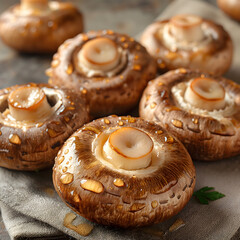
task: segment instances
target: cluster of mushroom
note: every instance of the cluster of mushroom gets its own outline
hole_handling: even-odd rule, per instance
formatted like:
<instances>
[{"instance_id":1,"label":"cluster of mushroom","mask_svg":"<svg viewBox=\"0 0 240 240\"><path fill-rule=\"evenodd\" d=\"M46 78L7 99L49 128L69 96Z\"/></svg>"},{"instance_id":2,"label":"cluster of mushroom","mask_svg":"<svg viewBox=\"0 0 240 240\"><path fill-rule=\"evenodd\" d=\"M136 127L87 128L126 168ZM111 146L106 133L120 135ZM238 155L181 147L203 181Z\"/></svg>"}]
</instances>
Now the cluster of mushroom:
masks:
<instances>
[{"instance_id":1,"label":"cluster of mushroom","mask_svg":"<svg viewBox=\"0 0 240 240\"><path fill-rule=\"evenodd\" d=\"M53 180L56 190L63 201L79 214L92 221L103 224L124 227L143 226L163 221L178 213L187 203L192 195L195 184L195 170L191 158L202 160L215 160L239 154L240 150L236 143L239 138L239 123L240 119L238 115L240 87L229 80L201 72L213 72L216 76L228 71L232 58L232 42L227 32L220 26L212 22L193 15L179 15L168 20L154 23L147 28L141 39L143 46L131 37L108 30L86 32L66 41L59 47L48 70L49 84L32 84L11 87L0 91L0 140L4 147L0 152L0 166L20 170L34 170L52 166L55 158L55 164L53 170ZM14 7L2 15L0 22L0 34L3 40L18 51L33 52L54 52L64 40L82 31L82 16L72 5L44 0L22 0L20 5ZM114 113L123 115L135 107L140 100L139 112L142 118L107 116ZM155 79L158 66L164 70L175 69ZM12 38L23 36L19 42L12 42ZM92 119L102 116L106 117L87 123ZM12 20L19 16L18 24ZM13 33L2 34L10 29ZM60 35L67 28L66 35ZM42 38L45 42L38 44Z\"/></svg>"}]
</instances>

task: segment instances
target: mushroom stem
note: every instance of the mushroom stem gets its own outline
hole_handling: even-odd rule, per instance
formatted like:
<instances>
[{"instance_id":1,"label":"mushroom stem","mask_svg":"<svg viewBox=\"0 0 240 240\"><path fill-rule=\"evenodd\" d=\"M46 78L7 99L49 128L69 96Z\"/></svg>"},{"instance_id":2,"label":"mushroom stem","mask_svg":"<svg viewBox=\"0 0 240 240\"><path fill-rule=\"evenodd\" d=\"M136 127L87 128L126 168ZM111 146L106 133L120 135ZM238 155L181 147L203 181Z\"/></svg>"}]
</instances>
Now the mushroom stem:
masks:
<instances>
[{"instance_id":1,"label":"mushroom stem","mask_svg":"<svg viewBox=\"0 0 240 240\"><path fill-rule=\"evenodd\" d=\"M102 37L91 40L84 44L82 48L78 54L78 61L79 65L84 65L86 68L94 70L98 70L107 71L111 70L116 67L119 62L120 58L120 56L116 43L110 39Z\"/></svg>"},{"instance_id":2,"label":"mushroom stem","mask_svg":"<svg viewBox=\"0 0 240 240\"><path fill-rule=\"evenodd\" d=\"M204 34L202 30L202 18L199 17L194 15L189 15L185 14L187 15L178 15L174 17L171 18L170 23L170 28L171 32L177 40L182 41L192 42L196 41L197 42L202 40L204 36Z\"/></svg>"},{"instance_id":3,"label":"mushroom stem","mask_svg":"<svg viewBox=\"0 0 240 240\"><path fill-rule=\"evenodd\" d=\"M51 107L48 102L46 96L44 92L41 88L29 86L25 86L17 89L13 91L9 94L8 101L9 108L11 116L17 120L18 121L36 121L44 117L50 113L51 109Z\"/></svg>"},{"instance_id":4,"label":"mushroom stem","mask_svg":"<svg viewBox=\"0 0 240 240\"><path fill-rule=\"evenodd\" d=\"M225 91L223 87L216 81L214 79L208 78L195 78L190 84L187 88L184 96L185 100L191 104L192 105L199 108L204 109L211 111L215 109L217 110L220 109L224 108L225 104Z\"/></svg>"},{"instance_id":5,"label":"mushroom stem","mask_svg":"<svg viewBox=\"0 0 240 240\"><path fill-rule=\"evenodd\" d=\"M110 162L116 167L121 169L130 170L135 170L145 168L149 166L151 162L151 155L154 145L152 140L149 135L142 131L138 129L130 127L124 127L112 132L103 147L103 153L106 159Z\"/></svg>"},{"instance_id":6,"label":"mushroom stem","mask_svg":"<svg viewBox=\"0 0 240 240\"><path fill-rule=\"evenodd\" d=\"M26 11L35 11L39 12L41 11L45 11L49 9L48 0L21 0L21 10Z\"/></svg>"}]
</instances>

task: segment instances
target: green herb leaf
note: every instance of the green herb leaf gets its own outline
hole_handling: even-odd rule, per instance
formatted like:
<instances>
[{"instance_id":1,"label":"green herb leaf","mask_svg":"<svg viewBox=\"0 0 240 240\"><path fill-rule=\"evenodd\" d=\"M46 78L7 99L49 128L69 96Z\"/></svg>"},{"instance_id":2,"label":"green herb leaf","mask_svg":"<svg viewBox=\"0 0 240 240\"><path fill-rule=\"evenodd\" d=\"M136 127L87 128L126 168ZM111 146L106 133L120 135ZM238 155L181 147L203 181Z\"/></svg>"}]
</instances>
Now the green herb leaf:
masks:
<instances>
[{"instance_id":1,"label":"green herb leaf","mask_svg":"<svg viewBox=\"0 0 240 240\"><path fill-rule=\"evenodd\" d=\"M215 189L212 187L206 187L208 186L204 187L200 189L199 190L194 192L193 195L201 204L205 204L205 205L209 204L209 201L214 201L221 198L225 196L225 195L221 193L216 191L211 191Z\"/></svg>"}]
</instances>

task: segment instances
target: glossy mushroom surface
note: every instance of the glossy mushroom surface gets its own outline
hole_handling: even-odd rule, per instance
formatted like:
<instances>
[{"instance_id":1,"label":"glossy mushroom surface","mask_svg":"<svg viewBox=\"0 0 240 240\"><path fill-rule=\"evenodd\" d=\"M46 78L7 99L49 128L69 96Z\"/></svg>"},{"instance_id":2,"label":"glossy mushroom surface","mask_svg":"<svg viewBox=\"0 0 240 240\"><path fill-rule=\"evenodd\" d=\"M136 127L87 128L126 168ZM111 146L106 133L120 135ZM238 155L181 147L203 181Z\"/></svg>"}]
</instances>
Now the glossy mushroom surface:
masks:
<instances>
[{"instance_id":1,"label":"glossy mushroom surface","mask_svg":"<svg viewBox=\"0 0 240 240\"><path fill-rule=\"evenodd\" d=\"M217 0L217 3L220 8L227 14L234 19L238 21L240 21L240 1L238 0Z\"/></svg>"},{"instance_id":2,"label":"glossy mushroom surface","mask_svg":"<svg viewBox=\"0 0 240 240\"><path fill-rule=\"evenodd\" d=\"M132 38L126 35L115 33L109 29L102 31L91 31L85 34L81 34L74 38L66 41L59 49L57 54L54 57L51 66L49 83L59 86L64 86L75 90L84 93L89 101L91 114L95 117L102 116L114 113L122 114L128 111L137 105L142 92L148 81L154 78L156 74L157 68L155 60L147 53L146 49Z\"/></svg>"},{"instance_id":3,"label":"glossy mushroom surface","mask_svg":"<svg viewBox=\"0 0 240 240\"><path fill-rule=\"evenodd\" d=\"M204 19L195 15L186 14L182 15L177 15L168 20L154 22L146 28L141 37L140 41L147 49L150 54L157 60L159 69L165 71L180 68L182 67L210 73L216 75L220 75L226 72L229 68L232 61L233 49L232 41L228 33L224 29L223 27L209 20Z\"/></svg>"},{"instance_id":4,"label":"glossy mushroom surface","mask_svg":"<svg viewBox=\"0 0 240 240\"><path fill-rule=\"evenodd\" d=\"M62 200L76 212L91 221L106 225L119 226L125 228L143 226L163 221L171 217L179 212L184 207L191 197L195 184L195 169L189 155L181 143L172 136L167 133L162 127L152 122L148 122L139 118L110 116L91 122L80 129L69 138L59 152L53 170L53 180L55 188Z\"/></svg>"},{"instance_id":5,"label":"glossy mushroom surface","mask_svg":"<svg viewBox=\"0 0 240 240\"><path fill-rule=\"evenodd\" d=\"M153 80L145 90L139 106L140 116L147 120L152 120L167 128L169 132L177 137L185 146L193 159L208 161L223 159L240 154L240 147L237 143L240 138L240 130L239 132L240 120L239 110L240 104L240 86L232 81L221 77L216 77L196 71L188 70L182 68L171 71Z\"/></svg>"},{"instance_id":6,"label":"glossy mushroom surface","mask_svg":"<svg viewBox=\"0 0 240 240\"><path fill-rule=\"evenodd\" d=\"M10 47L20 52L33 53L52 53L56 52L59 46L67 39L75 36L83 31L83 19L82 15L76 7L70 3L64 3L56 1L40 0L21 0L21 3L13 6L4 12L0 17L0 36L3 42Z\"/></svg>"},{"instance_id":7,"label":"glossy mushroom surface","mask_svg":"<svg viewBox=\"0 0 240 240\"><path fill-rule=\"evenodd\" d=\"M31 83L25 85L15 86L0 90L0 141L1 145L0 156L0 166L11 169L31 171L40 169L52 166L56 155L59 149L67 138L76 130L89 120L89 115L88 108L84 99L81 95L77 95L70 90L55 88L47 84L37 84Z\"/></svg>"}]
</instances>

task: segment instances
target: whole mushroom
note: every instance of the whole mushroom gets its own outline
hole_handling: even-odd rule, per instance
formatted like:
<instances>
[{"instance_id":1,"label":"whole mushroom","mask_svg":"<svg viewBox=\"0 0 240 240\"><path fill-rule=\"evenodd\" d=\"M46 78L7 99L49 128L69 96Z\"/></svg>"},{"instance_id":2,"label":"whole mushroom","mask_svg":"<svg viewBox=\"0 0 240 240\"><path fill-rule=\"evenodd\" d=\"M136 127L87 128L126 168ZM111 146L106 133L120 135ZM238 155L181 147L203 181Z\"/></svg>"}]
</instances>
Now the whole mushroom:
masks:
<instances>
[{"instance_id":1,"label":"whole mushroom","mask_svg":"<svg viewBox=\"0 0 240 240\"><path fill-rule=\"evenodd\" d=\"M76 7L70 3L62 3L57 1L39 0L21 0L21 3L12 7L3 13L0 17L0 36L4 43L17 51L29 53L52 53L56 52L59 46L67 39L75 36L83 31L83 19L82 15Z\"/></svg>"},{"instance_id":2,"label":"whole mushroom","mask_svg":"<svg viewBox=\"0 0 240 240\"><path fill-rule=\"evenodd\" d=\"M220 8L227 14L234 19L240 21L240 0L217 0L217 3Z\"/></svg>"},{"instance_id":3,"label":"whole mushroom","mask_svg":"<svg viewBox=\"0 0 240 240\"><path fill-rule=\"evenodd\" d=\"M223 159L240 154L240 130L239 132L240 120L239 110L240 106L240 86L232 81L221 77L217 77L197 71L182 69L178 69L169 72L153 80L145 90L141 100L139 108L140 116L147 120L155 121L162 126L166 127L168 131L179 139L185 146L193 159L208 161Z\"/></svg>"},{"instance_id":4,"label":"whole mushroom","mask_svg":"<svg viewBox=\"0 0 240 240\"><path fill-rule=\"evenodd\" d=\"M76 130L89 120L89 115L88 108L83 97L74 93L70 90L55 88L47 84L37 84L32 83L24 85L15 86L0 90L0 141L1 145L0 154L0 166L11 169L31 171L40 169L52 166L56 155L59 149L67 138Z\"/></svg>"},{"instance_id":5,"label":"whole mushroom","mask_svg":"<svg viewBox=\"0 0 240 240\"><path fill-rule=\"evenodd\" d=\"M152 122L147 122L140 118L110 116L90 122L76 132L67 140L57 156L53 170L53 180L55 188L62 200L76 212L91 221L106 225L119 226L125 228L143 226L163 221L171 217L179 212L184 207L191 197L195 184L195 169L188 153L180 142L158 125Z\"/></svg>"},{"instance_id":6,"label":"whole mushroom","mask_svg":"<svg viewBox=\"0 0 240 240\"><path fill-rule=\"evenodd\" d=\"M136 106L148 81L154 78L156 74L157 68L155 60L147 53L146 49L132 38L123 34L115 33L109 29L102 31L91 31L87 33L81 34L72 39L68 40L59 48L58 52L53 58L50 71L50 78L49 83L58 86L64 86L85 94L89 102L91 114L96 118L97 117L115 113L122 114Z\"/></svg>"},{"instance_id":7,"label":"whole mushroom","mask_svg":"<svg viewBox=\"0 0 240 240\"><path fill-rule=\"evenodd\" d=\"M232 40L229 35L224 29L223 27L211 21L195 15L184 14L182 15L177 15L168 20L158 21L151 24L146 28L141 37L141 43L146 47L148 51L158 62L159 69L165 71L183 67L210 73L216 75L220 75L226 72L229 68L232 62L233 48Z\"/></svg>"}]
</instances>

